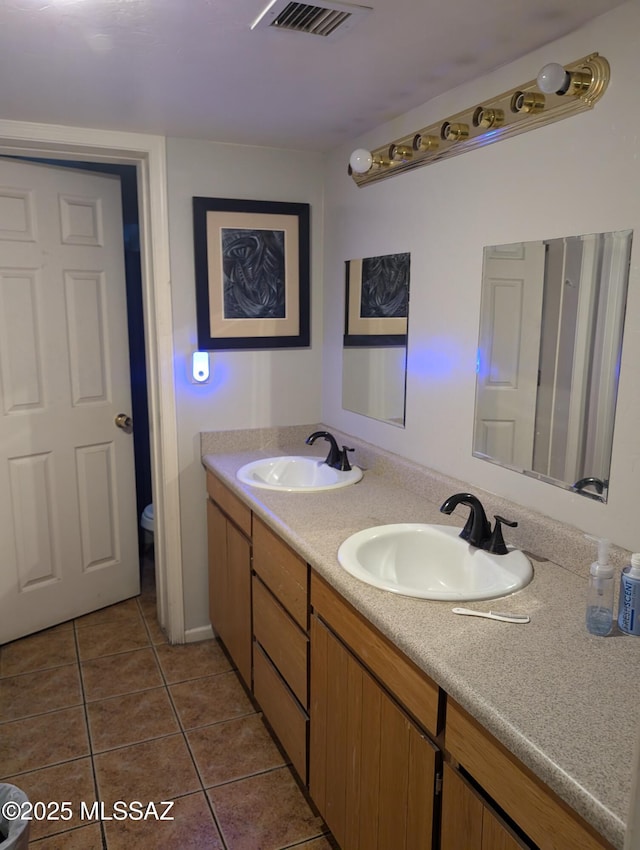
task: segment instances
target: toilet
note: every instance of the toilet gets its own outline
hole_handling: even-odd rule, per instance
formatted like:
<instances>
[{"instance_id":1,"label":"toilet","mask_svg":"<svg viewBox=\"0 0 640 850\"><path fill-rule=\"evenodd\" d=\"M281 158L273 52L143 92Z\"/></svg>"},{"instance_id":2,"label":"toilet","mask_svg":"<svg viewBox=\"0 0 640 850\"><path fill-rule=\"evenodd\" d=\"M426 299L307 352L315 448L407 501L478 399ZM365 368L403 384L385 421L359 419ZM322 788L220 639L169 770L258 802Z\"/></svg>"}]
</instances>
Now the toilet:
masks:
<instances>
[{"instance_id":1,"label":"toilet","mask_svg":"<svg viewBox=\"0 0 640 850\"><path fill-rule=\"evenodd\" d=\"M141 527L145 532L145 543L148 545L153 545L154 525L154 508L153 504L149 504L143 510L140 523Z\"/></svg>"}]
</instances>

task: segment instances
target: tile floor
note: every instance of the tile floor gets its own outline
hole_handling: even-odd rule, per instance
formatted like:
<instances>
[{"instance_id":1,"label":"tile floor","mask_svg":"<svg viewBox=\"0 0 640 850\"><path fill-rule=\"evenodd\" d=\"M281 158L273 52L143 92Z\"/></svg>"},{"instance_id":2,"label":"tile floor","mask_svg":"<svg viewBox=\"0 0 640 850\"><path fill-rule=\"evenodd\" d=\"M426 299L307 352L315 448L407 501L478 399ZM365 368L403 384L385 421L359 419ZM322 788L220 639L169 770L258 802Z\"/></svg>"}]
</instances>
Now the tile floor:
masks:
<instances>
[{"instance_id":1,"label":"tile floor","mask_svg":"<svg viewBox=\"0 0 640 850\"><path fill-rule=\"evenodd\" d=\"M32 821L29 848L43 850L157 850L164 847L185 850L329 850L336 847L325 826L306 801L288 765L245 692L229 660L215 640L171 647L157 624L152 562L145 562L141 596L0 647L0 780L22 787L31 802L70 801L71 818ZM98 800L106 815L120 812L114 801L141 802L134 812L140 819L101 820L91 806ZM158 820L147 803L155 803L158 819L165 809L160 801L174 801L167 820Z\"/></svg>"}]
</instances>

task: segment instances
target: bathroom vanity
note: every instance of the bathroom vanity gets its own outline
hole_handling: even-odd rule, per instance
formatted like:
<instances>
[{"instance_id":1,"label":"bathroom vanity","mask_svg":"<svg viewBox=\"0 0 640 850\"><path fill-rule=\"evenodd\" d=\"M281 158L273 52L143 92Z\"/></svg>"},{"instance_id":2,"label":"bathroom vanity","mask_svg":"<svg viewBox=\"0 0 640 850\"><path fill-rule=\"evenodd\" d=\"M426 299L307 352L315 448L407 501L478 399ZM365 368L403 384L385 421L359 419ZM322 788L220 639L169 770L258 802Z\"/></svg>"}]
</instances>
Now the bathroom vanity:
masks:
<instances>
[{"instance_id":1,"label":"bathroom vanity","mask_svg":"<svg viewBox=\"0 0 640 850\"><path fill-rule=\"evenodd\" d=\"M359 444L354 458L367 469L359 484L329 493L290 494L265 491L238 483L235 471L247 461L279 453L272 448L214 454L203 439L208 498L211 622L342 850L428 850L510 850L538 847L548 850L609 850L622 847L631 776L630 759L624 763L624 736L640 719L632 697L616 689L625 668L640 662L640 646L628 638L594 639L583 626L585 577L529 552L535 568L531 585L492 607L531 614L531 624L517 625L451 615L452 604L401 597L361 583L340 567L335 556L340 543L358 529L386 522L443 522L438 506L453 490L451 481L416 468L412 478L402 460ZM464 513L443 519L462 526Z\"/></svg>"}]
</instances>

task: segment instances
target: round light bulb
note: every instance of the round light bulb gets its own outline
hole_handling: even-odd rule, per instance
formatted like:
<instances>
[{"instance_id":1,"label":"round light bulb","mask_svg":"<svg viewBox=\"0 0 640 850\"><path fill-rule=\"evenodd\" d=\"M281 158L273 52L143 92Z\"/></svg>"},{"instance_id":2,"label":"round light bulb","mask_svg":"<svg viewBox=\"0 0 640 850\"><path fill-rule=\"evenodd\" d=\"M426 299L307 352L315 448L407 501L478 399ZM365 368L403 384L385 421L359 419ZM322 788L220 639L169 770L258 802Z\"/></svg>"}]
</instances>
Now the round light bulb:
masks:
<instances>
[{"instance_id":1,"label":"round light bulb","mask_svg":"<svg viewBox=\"0 0 640 850\"><path fill-rule=\"evenodd\" d=\"M567 91L570 81L570 76L563 66L558 63L549 63L542 68L539 73L537 79L537 85L542 92L548 94L555 94L553 93L563 94Z\"/></svg>"},{"instance_id":2,"label":"round light bulb","mask_svg":"<svg viewBox=\"0 0 640 850\"><path fill-rule=\"evenodd\" d=\"M350 157L349 163L353 171L354 172L360 174L365 173L370 170L373 162L372 154L367 149L355 149Z\"/></svg>"}]
</instances>

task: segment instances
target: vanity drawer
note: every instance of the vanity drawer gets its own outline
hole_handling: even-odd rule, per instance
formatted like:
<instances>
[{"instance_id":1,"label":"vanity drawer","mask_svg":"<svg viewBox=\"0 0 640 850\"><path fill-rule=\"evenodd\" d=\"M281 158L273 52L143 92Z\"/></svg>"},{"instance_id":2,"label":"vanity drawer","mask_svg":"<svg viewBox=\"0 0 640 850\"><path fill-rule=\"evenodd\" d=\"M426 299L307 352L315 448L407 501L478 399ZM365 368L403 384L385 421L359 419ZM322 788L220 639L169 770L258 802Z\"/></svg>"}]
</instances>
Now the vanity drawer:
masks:
<instances>
[{"instance_id":1,"label":"vanity drawer","mask_svg":"<svg viewBox=\"0 0 640 850\"><path fill-rule=\"evenodd\" d=\"M251 538L251 510L214 475L210 472L207 472L207 492L211 499L218 504L223 511L240 529L247 537Z\"/></svg>"},{"instance_id":2,"label":"vanity drawer","mask_svg":"<svg viewBox=\"0 0 640 850\"><path fill-rule=\"evenodd\" d=\"M253 568L302 629L308 630L308 565L298 555L259 519L254 517L254 539Z\"/></svg>"},{"instance_id":3,"label":"vanity drawer","mask_svg":"<svg viewBox=\"0 0 640 850\"><path fill-rule=\"evenodd\" d=\"M253 577L253 629L255 638L262 646L276 667L304 708L308 708L308 685L307 681L309 640L257 576Z\"/></svg>"},{"instance_id":4,"label":"vanity drawer","mask_svg":"<svg viewBox=\"0 0 640 850\"><path fill-rule=\"evenodd\" d=\"M575 813L492 736L452 699L448 698L447 705L445 735L445 749L480 785L483 789L518 825L540 847L550 850L602 850L611 846Z\"/></svg>"},{"instance_id":5,"label":"vanity drawer","mask_svg":"<svg viewBox=\"0 0 640 850\"><path fill-rule=\"evenodd\" d=\"M426 731L435 736L438 732L438 716L440 693L438 686L422 671L316 574L311 575L311 606L324 621L420 724Z\"/></svg>"},{"instance_id":6,"label":"vanity drawer","mask_svg":"<svg viewBox=\"0 0 640 850\"><path fill-rule=\"evenodd\" d=\"M307 742L309 718L307 714L302 710L284 682L259 645L254 643L254 694L269 723L277 736L304 784L307 782Z\"/></svg>"}]
</instances>

